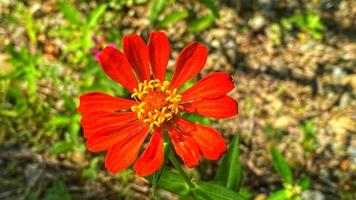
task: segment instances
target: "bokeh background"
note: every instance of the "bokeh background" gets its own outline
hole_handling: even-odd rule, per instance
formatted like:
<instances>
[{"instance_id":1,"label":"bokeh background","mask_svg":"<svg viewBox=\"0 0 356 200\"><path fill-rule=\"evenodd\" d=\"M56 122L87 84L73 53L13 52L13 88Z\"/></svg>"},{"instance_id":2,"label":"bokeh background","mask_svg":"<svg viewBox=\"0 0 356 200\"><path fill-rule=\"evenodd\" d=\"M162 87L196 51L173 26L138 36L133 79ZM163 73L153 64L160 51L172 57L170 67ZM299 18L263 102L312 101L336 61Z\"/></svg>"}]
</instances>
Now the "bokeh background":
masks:
<instances>
[{"instance_id":1,"label":"bokeh background","mask_svg":"<svg viewBox=\"0 0 356 200\"><path fill-rule=\"evenodd\" d=\"M136 33L147 39L151 30L164 30L170 39L172 52L169 67L171 71L180 50L194 39L209 47L209 57L201 76L213 71L226 71L232 74L236 87L230 94L239 101L240 114L236 118L218 121L196 116L189 116L192 120L215 127L223 134L227 144L236 133L241 135L240 156L243 167L243 186L240 193L249 199L264 200L286 185L273 167L270 150L270 146L276 146L292 169L294 178L298 180L308 177L309 188L289 199L356 199L356 100L356 1L350 0L202 0L198 1L188 0L35 0L0 0L0 199L42 199L49 200L88 199L179 199L173 194L160 190L152 197L149 183L128 169L112 176L104 169L103 162L104 154L93 154L86 151L80 125L80 116L76 111L79 94L94 90L127 97L128 92L105 76L92 55L106 45L112 43L121 48L122 35ZM196 179L211 180L216 171L218 162L204 160L198 168L189 171Z\"/></svg>"}]
</instances>

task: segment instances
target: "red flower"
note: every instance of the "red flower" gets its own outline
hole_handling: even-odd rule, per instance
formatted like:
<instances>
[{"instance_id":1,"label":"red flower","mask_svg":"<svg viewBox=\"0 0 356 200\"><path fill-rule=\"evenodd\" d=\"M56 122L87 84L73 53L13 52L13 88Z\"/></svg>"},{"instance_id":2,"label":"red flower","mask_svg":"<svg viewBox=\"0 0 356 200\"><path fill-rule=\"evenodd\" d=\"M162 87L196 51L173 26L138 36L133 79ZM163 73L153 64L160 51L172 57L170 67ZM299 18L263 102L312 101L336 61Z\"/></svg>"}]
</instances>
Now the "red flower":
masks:
<instances>
[{"instance_id":1,"label":"red flower","mask_svg":"<svg viewBox=\"0 0 356 200\"><path fill-rule=\"evenodd\" d=\"M128 167L134 162L133 168L139 176L146 176L151 174L161 167L164 155L163 140L163 131L167 130L176 152L181 158L187 167L193 167L198 165L202 156L208 159L217 160L226 150L226 146L222 137L219 132L212 128L191 122L181 117L182 111L219 119L231 117L238 114L238 107L237 102L226 94L233 89L234 85L229 74L221 72L211 73L203 78L190 88L180 93L179 88L199 73L205 64L208 51L206 47L196 42L191 43L183 49L178 58L171 81L164 80L170 53L170 44L164 32L152 32L147 46L142 38L134 34L123 37L123 53L112 46L108 46L99 54L99 61L103 69L108 76L128 89L132 94L132 100L120 98L97 92L91 92L84 94L80 97L80 104L78 110L83 116L81 122L88 150L93 152L108 151L105 161L105 166L110 172L115 173ZM148 135L152 136L142 154L136 159L145 140Z\"/></svg>"}]
</instances>

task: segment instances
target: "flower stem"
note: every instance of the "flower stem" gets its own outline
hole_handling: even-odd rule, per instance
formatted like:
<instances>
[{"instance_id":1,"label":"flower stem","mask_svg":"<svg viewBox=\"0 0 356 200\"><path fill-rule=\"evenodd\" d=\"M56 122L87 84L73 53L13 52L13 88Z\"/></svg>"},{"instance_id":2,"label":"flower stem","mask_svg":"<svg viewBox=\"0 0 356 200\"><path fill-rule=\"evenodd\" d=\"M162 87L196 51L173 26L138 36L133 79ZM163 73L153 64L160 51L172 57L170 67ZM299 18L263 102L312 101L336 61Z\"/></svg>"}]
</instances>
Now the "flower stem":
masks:
<instances>
[{"instance_id":1,"label":"flower stem","mask_svg":"<svg viewBox=\"0 0 356 200\"><path fill-rule=\"evenodd\" d=\"M169 155L169 158L174 167L185 180L189 187L191 189L195 187L193 183L191 181L189 177L183 169L181 165L177 159L174 153L174 151L172 151L172 148ZM173 147L170 144L171 148Z\"/></svg>"}]
</instances>

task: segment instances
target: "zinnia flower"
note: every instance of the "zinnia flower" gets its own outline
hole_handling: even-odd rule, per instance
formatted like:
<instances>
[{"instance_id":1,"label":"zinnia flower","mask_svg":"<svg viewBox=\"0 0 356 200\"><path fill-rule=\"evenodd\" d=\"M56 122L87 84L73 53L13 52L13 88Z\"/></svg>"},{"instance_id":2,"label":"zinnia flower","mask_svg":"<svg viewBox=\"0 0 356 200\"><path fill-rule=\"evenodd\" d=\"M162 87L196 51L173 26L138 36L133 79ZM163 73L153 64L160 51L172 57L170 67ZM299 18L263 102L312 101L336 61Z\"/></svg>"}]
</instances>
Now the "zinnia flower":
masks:
<instances>
[{"instance_id":1,"label":"zinnia flower","mask_svg":"<svg viewBox=\"0 0 356 200\"><path fill-rule=\"evenodd\" d=\"M172 81L164 80L170 53L170 43L164 32L151 32L147 46L143 39L135 34L123 37L123 53L112 46L108 46L103 49L99 56L100 65L108 76L128 89L131 93L131 99L120 98L99 92L91 92L81 95L78 111L83 115L81 122L88 150L93 152L108 151L105 160L105 166L111 173L115 173L132 165L137 174L141 176L147 176L159 169L164 158L164 143L163 134L166 130L176 153L182 160L187 167L193 167L199 164L201 157L212 160L217 160L227 150L224 140L218 131L210 127L204 126L187 120L182 117L182 113L192 113L218 119L231 117L238 114L238 106L236 101L226 94L235 87L229 74L221 72L212 73L206 76L189 88L181 93L179 89L200 72L206 62L208 51L206 47L196 42L192 42L181 51L175 66ZM148 135L150 139L141 155L137 157Z\"/></svg>"}]
</instances>

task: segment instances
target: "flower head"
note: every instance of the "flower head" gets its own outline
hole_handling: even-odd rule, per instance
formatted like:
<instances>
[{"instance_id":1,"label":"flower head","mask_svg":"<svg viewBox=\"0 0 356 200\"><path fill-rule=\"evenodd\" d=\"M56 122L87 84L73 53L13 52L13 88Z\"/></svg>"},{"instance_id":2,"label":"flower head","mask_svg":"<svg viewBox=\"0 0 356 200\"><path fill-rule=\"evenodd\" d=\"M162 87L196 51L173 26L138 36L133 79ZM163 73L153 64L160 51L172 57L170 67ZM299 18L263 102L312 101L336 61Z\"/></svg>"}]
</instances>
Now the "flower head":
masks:
<instances>
[{"instance_id":1,"label":"flower head","mask_svg":"<svg viewBox=\"0 0 356 200\"><path fill-rule=\"evenodd\" d=\"M151 129L155 127L160 127L163 123L172 119L174 115L179 115L179 106L181 98L181 95L177 94L177 89L169 90L170 81L164 81L162 82L158 79L147 81L146 79L143 83L139 83L138 88L135 88L131 96L134 99L140 103L137 105L133 105L131 108L132 111L137 113L137 118L144 121L145 123L149 124Z\"/></svg>"},{"instance_id":2,"label":"flower head","mask_svg":"<svg viewBox=\"0 0 356 200\"><path fill-rule=\"evenodd\" d=\"M78 111L83 115L81 122L88 150L93 152L108 151L105 161L105 166L110 172L115 173L128 167L134 163L133 168L139 176L148 176L156 171L162 165L164 154L164 143L163 134L166 130L176 152L187 167L193 167L199 164L201 157L217 161L226 150L226 146L222 137L215 129L192 122L183 118L181 113L194 113L205 116L219 119L231 117L238 114L237 102L226 94L235 87L229 74L221 72L212 73L204 77L191 87L181 92L180 88L200 72L206 61L208 52L206 47L196 42L192 42L182 50L176 62L172 79L164 80L170 53L170 46L167 36L162 32L152 32L147 46L143 39L134 34L123 37L123 52L112 46L105 47L98 56L99 61L102 68L108 76L128 89L131 93L131 99L125 99L98 92L91 92L81 95ZM150 139L142 154L138 157L141 148L148 135Z\"/></svg>"}]
</instances>

